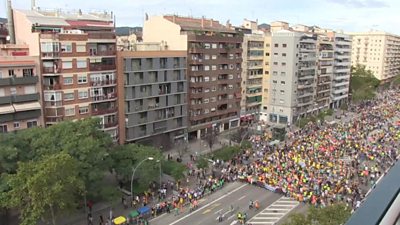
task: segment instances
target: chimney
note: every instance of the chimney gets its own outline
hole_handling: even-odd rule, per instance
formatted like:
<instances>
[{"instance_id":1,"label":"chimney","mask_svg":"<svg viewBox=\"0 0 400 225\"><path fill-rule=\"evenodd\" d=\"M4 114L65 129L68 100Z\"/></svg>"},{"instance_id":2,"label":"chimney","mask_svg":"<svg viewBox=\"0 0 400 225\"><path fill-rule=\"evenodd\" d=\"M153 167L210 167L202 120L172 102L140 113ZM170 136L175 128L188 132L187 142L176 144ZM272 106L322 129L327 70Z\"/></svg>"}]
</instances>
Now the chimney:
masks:
<instances>
[{"instance_id":1,"label":"chimney","mask_svg":"<svg viewBox=\"0 0 400 225\"><path fill-rule=\"evenodd\" d=\"M31 10L35 10L36 8L36 1L35 0L31 0Z\"/></svg>"},{"instance_id":2,"label":"chimney","mask_svg":"<svg viewBox=\"0 0 400 225\"><path fill-rule=\"evenodd\" d=\"M7 0L7 7L8 25L8 30L10 38L10 44L14 44L16 43L15 36L14 23L13 16L13 12L11 2L11 0Z\"/></svg>"},{"instance_id":3,"label":"chimney","mask_svg":"<svg viewBox=\"0 0 400 225\"><path fill-rule=\"evenodd\" d=\"M201 27L204 28L204 20L205 20L204 16L202 16L201 23Z\"/></svg>"}]
</instances>

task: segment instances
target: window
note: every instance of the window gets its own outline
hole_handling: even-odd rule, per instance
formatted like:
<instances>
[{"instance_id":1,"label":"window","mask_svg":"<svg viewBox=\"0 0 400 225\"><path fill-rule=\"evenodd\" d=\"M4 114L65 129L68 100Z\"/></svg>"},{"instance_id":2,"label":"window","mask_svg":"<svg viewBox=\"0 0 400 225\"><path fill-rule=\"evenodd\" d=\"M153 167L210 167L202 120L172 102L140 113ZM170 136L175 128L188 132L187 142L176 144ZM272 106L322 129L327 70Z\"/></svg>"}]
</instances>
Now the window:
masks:
<instances>
[{"instance_id":1,"label":"window","mask_svg":"<svg viewBox=\"0 0 400 225\"><path fill-rule=\"evenodd\" d=\"M76 47L76 51L79 52L86 52L86 46L84 45L77 45Z\"/></svg>"},{"instance_id":2,"label":"window","mask_svg":"<svg viewBox=\"0 0 400 225\"><path fill-rule=\"evenodd\" d=\"M15 87L11 87L10 90L11 95L16 95L17 93L17 92Z\"/></svg>"},{"instance_id":3,"label":"window","mask_svg":"<svg viewBox=\"0 0 400 225\"><path fill-rule=\"evenodd\" d=\"M77 68L87 68L87 61L85 60L77 60Z\"/></svg>"},{"instance_id":4,"label":"window","mask_svg":"<svg viewBox=\"0 0 400 225\"><path fill-rule=\"evenodd\" d=\"M213 55L212 54L211 59L217 59L217 55Z\"/></svg>"},{"instance_id":5,"label":"window","mask_svg":"<svg viewBox=\"0 0 400 225\"><path fill-rule=\"evenodd\" d=\"M79 97L77 98L82 99L88 98L88 91L79 91L78 94Z\"/></svg>"},{"instance_id":6,"label":"window","mask_svg":"<svg viewBox=\"0 0 400 225\"><path fill-rule=\"evenodd\" d=\"M208 114L209 113L209 109L204 109L204 114Z\"/></svg>"},{"instance_id":7,"label":"window","mask_svg":"<svg viewBox=\"0 0 400 225\"><path fill-rule=\"evenodd\" d=\"M277 71L273 71L273 75L278 75L278 72Z\"/></svg>"},{"instance_id":8,"label":"window","mask_svg":"<svg viewBox=\"0 0 400 225\"><path fill-rule=\"evenodd\" d=\"M33 121L29 121L27 122L27 126L28 128L37 127L37 121L35 120Z\"/></svg>"},{"instance_id":9,"label":"window","mask_svg":"<svg viewBox=\"0 0 400 225\"><path fill-rule=\"evenodd\" d=\"M280 90L281 95L284 95L285 91L284 90Z\"/></svg>"},{"instance_id":10,"label":"window","mask_svg":"<svg viewBox=\"0 0 400 225\"><path fill-rule=\"evenodd\" d=\"M277 65L278 65L278 62L275 62L272 64Z\"/></svg>"},{"instance_id":11,"label":"window","mask_svg":"<svg viewBox=\"0 0 400 225\"><path fill-rule=\"evenodd\" d=\"M278 53L274 53L274 56L278 56Z\"/></svg>"},{"instance_id":12,"label":"window","mask_svg":"<svg viewBox=\"0 0 400 225\"><path fill-rule=\"evenodd\" d=\"M212 65L211 68L213 71L217 70L217 66L216 65Z\"/></svg>"},{"instance_id":13,"label":"window","mask_svg":"<svg viewBox=\"0 0 400 225\"><path fill-rule=\"evenodd\" d=\"M64 93L64 100L67 101L74 100L74 93Z\"/></svg>"},{"instance_id":14,"label":"window","mask_svg":"<svg viewBox=\"0 0 400 225\"><path fill-rule=\"evenodd\" d=\"M286 57L286 53L282 53L282 56L285 57Z\"/></svg>"},{"instance_id":15,"label":"window","mask_svg":"<svg viewBox=\"0 0 400 225\"><path fill-rule=\"evenodd\" d=\"M20 123L18 122L14 122L14 127L15 129L19 129L20 127Z\"/></svg>"},{"instance_id":16,"label":"window","mask_svg":"<svg viewBox=\"0 0 400 225\"><path fill-rule=\"evenodd\" d=\"M72 44L70 43L62 43L61 46L61 50L62 52L71 53L72 51Z\"/></svg>"},{"instance_id":17,"label":"window","mask_svg":"<svg viewBox=\"0 0 400 225\"><path fill-rule=\"evenodd\" d=\"M212 102L216 102L216 97L211 97L210 101Z\"/></svg>"},{"instance_id":18,"label":"window","mask_svg":"<svg viewBox=\"0 0 400 225\"><path fill-rule=\"evenodd\" d=\"M62 69L72 69L72 61L63 61L62 64Z\"/></svg>"},{"instance_id":19,"label":"window","mask_svg":"<svg viewBox=\"0 0 400 225\"><path fill-rule=\"evenodd\" d=\"M282 62L281 64L282 66L286 66L286 62Z\"/></svg>"},{"instance_id":20,"label":"window","mask_svg":"<svg viewBox=\"0 0 400 225\"><path fill-rule=\"evenodd\" d=\"M79 114L87 114L89 112L89 108L86 106L84 107L79 107Z\"/></svg>"},{"instance_id":21,"label":"window","mask_svg":"<svg viewBox=\"0 0 400 225\"><path fill-rule=\"evenodd\" d=\"M210 69L210 66L206 65L205 67L204 65L204 70L207 71L211 70Z\"/></svg>"},{"instance_id":22,"label":"window","mask_svg":"<svg viewBox=\"0 0 400 225\"><path fill-rule=\"evenodd\" d=\"M204 43L204 48L206 49L210 49L211 48L211 44L209 43Z\"/></svg>"},{"instance_id":23,"label":"window","mask_svg":"<svg viewBox=\"0 0 400 225\"><path fill-rule=\"evenodd\" d=\"M88 83L87 82L87 76L85 75L78 75L78 84Z\"/></svg>"},{"instance_id":24,"label":"window","mask_svg":"<svg viewBox=\"0 0 400 225\"><path fill-rule=\"evenodd\" d=\"M266 47L270 47L270 44L268 43L266 43Z\"/></svg>"},{"instance_id":25,"label":"window","mask_svg":"<svg viewBox=\"0 0 400 225\"><path fill-rule=\"evenodd\" d=\"M287 47L287 44L283 44L282 47L285 48Z\"/></svg>"},{"instance_id":26,"label":"window","mask_svg":"<svg viewBox=\"0 0 400 225\"><path fill-rule=\"evenodd\" d=\"M7 125L0 125L0 133L7 133Z\"/></svg>"},{"instance_id":27,"label":"window","mask_svg":"<svg viewBox=\"0 0 400 225\"><path fill-rule=\"evenodd\" d=\"M278 44L274 44L274 47L279 47L279 45Z\"/></svg>"},{"instance_id":28,"label":"window","mask_svg":"<svg viewBox=\"0 0 400 225\"><path fill-rule=\"evenodd\" d=\"M277 84L277 80L273 80L273 83L276 84Z\"/></svg>"},{"instance_id":29,"label":"window","mask_svg":"<svg viewBox=\"0 0 400 225\"><path fill-rule=\"evenodd\" d=\"M0 80L2 77L2 71L0 71Z\"/></svg>"},{"instance_id":30,"label":"window","mask_svg":"<svg viewBox=\"0 0 400 225\"><path fill-rule=\"evenodd\" d=\"M210 58L210 55L204 55L204 59L207 60L211 59Z\"/></svg>"},{"instance_id":31,"label":"window","mask_svg":"<svg viewBox=\"0 0 400 225\"><path fill-rule=\"evenodd\" d=\"M285 76L286 74L286 72L281 72L281 76Z\"/></svg>"},{"instance_id":32,"label":"window","mask_svg":"<svg viewBox=\"0 0 400 225\"><path fill-rule=\"evenodd\" d=\"M209 82L209 77L204 77L204 82Z\"/></svg>"},{"instance_id":33,"label":"window","mask_svg":"<svg viewBox=\"0 0 400 225\"><path fill-rule=\"evenodd\" d=\"M34 76L33 69L23 69L23 77L29 77Z\"/></svg>"},{"instance_id":34,"label":"window","mask_svg":"<svg viewBox=\"0 0 400 225\"><path fill-rule=\"evenodd\" d=\"M0 97L1 97L5 96L5 92L4 88L0 88Z\"/></svg>"},{"instance_id":35,"label":"window","mask_svg":"<svg viewBox=\"0 0 400 225\"><path fill-rule=\"evenodd\" d=\"M283 104L285 102L283 101L285 100L281 99L280 98L279 103Z\"/></svg>"},{"instance_id":36,"label":"window","mask_svg":"<svg viewBox=\"0 0 400 225\"><path fill-rule=\"evenodd\" d=\"M270 56L270 53L266 52L265 55L266 56Z\"/></svg>"},{"instance_id":37,"label":"window","mask_svg":"<svg viewBox=\"0 0 400 225\"><path fill-rule=\"evenodd\" d=\"M209 99L207 98L208 99L204 99L203 103L209 103Z\"/></svg>"},{"instance_id":38,"label":"window","mask_svg":"<svg viewBox=\"0 0 400 225\"><path fill-rule=\"evenodd\" d=\"M73 83L73 78L71 77L64 77L63 80L63 84L66 85L72 85Z\"/></svg>"},{"instance_id":39,"label":"window","mask_svg":"<svg viewBox=\"0 0 400 225\"><path fill-rule=\"evenodd\" d=\"M75 114L75 108L66 108L65 111L65 116L74 116Z\"/></svg>"},{"instance_id":40,"label":"window","mask_svg":"<svg viewBox=\"0 0 400 225\"><path fill-rule=\"evenodd\" d=\"M60 47L59 43L55 42L45 42L41 43L41 52L45 53L58 52L59 52L59 45Z\"/></svg>"},{"instance_id":41,"label":"window","mask_svg":"<svg viewBox=\"0 0 400 225\"><path fill-rule=\"evenodd\" d=\"M14 70L12 69L10 70L8 70L9 77L10 76L15 76Z\"/></svg>"},{"instance_id":42,"label":"window","mask_svg":"<svg viewBox=\"0 0 400 225\"><path fill-rule=\"evenodd\" d=\"M24 86L24 93L27 94L32 94L37 93L36 88L36 86L35 85L31 85L29 86Z\"/></svg>"},{"instance_id":43,"label":"window","mask_svg":"<svg viewBox=\"0 0 400 225\"><path fill-rule=\"evenodd\" d=\"M214 92L216 91L216 87L214 86L212 86L211 91Z\"/></svg>"},{"instance_id":44,"label":"window","mask_svg":"<svg viewBox=\"0 0 400 225\"><path fill-rule=\"evenodd\" d=\"M285 85L285 81L281 81L281 84L284 85Z\"/></svg>"},{"instance_id":45,"label":"window","mask_svg":"<svg viewBox=\"0 0 400 225\"><path fill-rule=\"evenodd\" d=\"M228 77L228 79L233 79L234 75L233 77L233 74L229 74Z\"/></svg>"},{"instance_id":46,"label":"window","mask_svg":"<svg viewBox=\"0 0 400 225\"><path fill-rule=\"evenodd\" d=\"M212 49L216 49L217 48L217 44L215 43L212 44Z\"/></svg>"}]
</instances>

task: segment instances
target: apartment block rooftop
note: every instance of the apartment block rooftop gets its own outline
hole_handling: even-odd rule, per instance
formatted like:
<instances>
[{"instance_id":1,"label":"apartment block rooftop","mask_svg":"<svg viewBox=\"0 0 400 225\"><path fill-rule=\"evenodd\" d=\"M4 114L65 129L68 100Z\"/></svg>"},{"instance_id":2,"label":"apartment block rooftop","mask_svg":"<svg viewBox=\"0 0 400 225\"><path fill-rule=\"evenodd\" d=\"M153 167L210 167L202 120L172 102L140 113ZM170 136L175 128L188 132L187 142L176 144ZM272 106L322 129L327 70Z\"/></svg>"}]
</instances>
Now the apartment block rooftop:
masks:
<instances>
[{"instance_id":1,"label":"apartment block rooftop","mask_svg":"<svg viewBox=\"0 0 400 225\"><path fill-rule=\"evenodd\" d=\"M221 24L218 20L208 19L204 17L200 18L189 17L185 17L174 15L164 15L163 17L168 20L178 25L184 30L193 31L198 30L202 30L219 32L232 33L236 33L236 32L231 26L229 22L228 21L226 25Z\"/></svg>"}]
</instances>

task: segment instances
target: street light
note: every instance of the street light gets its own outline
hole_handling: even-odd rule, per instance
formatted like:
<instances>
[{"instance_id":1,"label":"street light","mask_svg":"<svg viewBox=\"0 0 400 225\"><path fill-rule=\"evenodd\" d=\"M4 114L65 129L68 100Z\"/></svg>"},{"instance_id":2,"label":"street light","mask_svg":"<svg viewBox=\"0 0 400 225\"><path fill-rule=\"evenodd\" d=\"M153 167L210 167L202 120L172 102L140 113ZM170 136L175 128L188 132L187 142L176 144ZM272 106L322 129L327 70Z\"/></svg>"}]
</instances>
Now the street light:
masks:
<instances>
[{"instance_id":1,"label":"street light","mask_svg":"<svg viewBox=\"0 0 400 225\"><path fill-rule=\"evenodd\" d=\"M131 181L131 195L133 199L133 183L134 175L138 167L144 162L148 160L151 161L155 159L153 157L150 157L143 159L133 170Z\"/></svg>"}]
</instances>

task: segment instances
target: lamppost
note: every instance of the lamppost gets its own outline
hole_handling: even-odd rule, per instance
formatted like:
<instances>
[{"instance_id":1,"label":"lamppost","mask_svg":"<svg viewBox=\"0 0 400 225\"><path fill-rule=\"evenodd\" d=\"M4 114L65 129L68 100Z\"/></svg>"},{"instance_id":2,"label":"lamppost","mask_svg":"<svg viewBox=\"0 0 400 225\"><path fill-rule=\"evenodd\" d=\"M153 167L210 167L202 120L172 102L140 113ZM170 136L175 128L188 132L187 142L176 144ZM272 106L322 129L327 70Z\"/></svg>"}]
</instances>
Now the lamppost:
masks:
<instances>
[{"instance_id":1,"label":"lamppost","mask_svg":"<svg viewBox=\"0 0 400 225\"><path fill-rule=\"evenodd\" d=\"M133 183L134 175L138 167L144 162L148 160L151 161L155 159L153 157L149 157L144 159L133 169L133 171L131 179L131 195L133 199Z\"/></svg>"}]
</instances>

